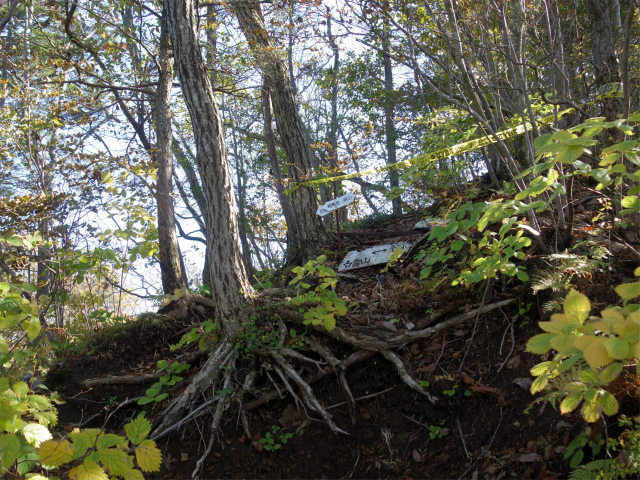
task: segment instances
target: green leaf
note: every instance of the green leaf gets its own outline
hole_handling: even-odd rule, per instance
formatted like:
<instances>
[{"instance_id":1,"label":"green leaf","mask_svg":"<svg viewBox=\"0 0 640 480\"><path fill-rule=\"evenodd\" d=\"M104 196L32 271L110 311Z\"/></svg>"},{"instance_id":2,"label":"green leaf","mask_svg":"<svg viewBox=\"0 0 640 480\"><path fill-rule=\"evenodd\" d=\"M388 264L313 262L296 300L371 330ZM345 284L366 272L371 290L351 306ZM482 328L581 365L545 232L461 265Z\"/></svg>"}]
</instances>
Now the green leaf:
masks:
<instances>
[{"instance_id":1,"label":"green leaf","mask_svg":"<svg viewBox=\"0 0 640 480\"><path fill-rule=\"evenodd\" d=\"M145 480L143 473L138 470L134 469L130 469L123 474L124 479L127 480Z\"/></svg>"},{"instance_id":2,"label":"green leaf","mask_svg":"<svg viewBox=\"0 0 640 480\"><path fill-rule=\"evenodd\" d=\"M575 453L572 457L570 462L570 466L573 470L574 469L579 466L582 461L584 455L583 450L579 450L575 452Z\"/></svg>"},{"instance_id":3,"label":"green leaf","mask_svg":"<svg viewBox=\"0 0 640 480\"><path fill-rule=\"evenodd\" d=\"M544 373L548 373L549 369L549 366L553 363L549 361L547 361L536 365L530 369L530 373L534 376L538 376Z\"/></svg>"},{"instance_id":4,"label":"green leaf","mask_svg":"<svg viewBox=\"0 0 640 480\"><path fill-rule=\"evenodd\" d=\"M85 459L83 463L73 469L69 473L69 478L72 480L109 480L103 468L96 463L92 461Z\"/></svg>"},{"instance_id":5,"label":"green leaf","mask_svg":"<svg viewBox=\"0 0 640 480\"><path fill-rule=\"evenodd\" d=\"M546 386L548 382L548 375L544 374L535 379L530 388L531 393L534 394L544 389Z\"/></svg>"},{"instance_id":6,"label":"green leaf","mask_svg":"<svg viewBox=\"0 0 640 480\"><path fill-rule=\"evenodd\" d=\"M598 384L598 375L596 371L592 369L588 369L586 370L582 370L580 371L578 376L580 381L581 381L587 384L596 385Z\"/></svg>"},{"instance_id":7,"label":"green leaf","mask_svg":"<svg viewBox=\"0 0 640 480\"><path fill-rule=\"evenodd\" d=\"M572 289L564 300L563 307L564 314L573 320L582 323L588 316L591 309L591 303L585 295L578 292L574 289Z\"/></svg>"},{"instance_id":8,"label":"green leaf","mask_svg":"<svg viewBox=\"0 0 640 480\"><path fill-rule=\"evenodd\" d=\"M568 382L563 388L566 392L571 393L582 393L587 390L587 386L584 383L580 382Z\"/></svg>"},{"instance_id":9,"label":"green leaf","mask_svg":"<svg viewBox=\"0 0 640 480\"><path fill-rule=\"evenodd\" d=\"M640 282L632 282L634 283L628 283L619 285L614 289L623 300L630 300L640 295Z\"/></svg>"},{"instance_id":10,"label":"green leaf","mask_svg":"<svg viewBox=\"0 0 640 480\"><path fill-rule=\"evenodd\" d=\"M0 422L7 421L11 421L20 415L20 412L14 407L13 407L9 401L4 399L0 399Z\"/></svg>"},{"instance_id":11,"label":"green leaf","mask_svg":"<svg viewBox=\"0 0 640 480\"><path fill-rule=\"evenodd\" d=\"M104 468L108 470L110 475L120 476L122 475L133 467L133 457L128 455L123 450L110 448L96 451Z\"/></svg>"},{"instance_id":12,"label":"green leaf","mask_svg":"<svg viewBox=\"0 0 640 480\"><path fill-rule=\"evenodd\" d=\"M561 333L563 334L558 334L551 339L550 343L551 347L563 355L570 355L578 350L574 346L574 342L576 338L576 335L567 334Z\"/></svg>"},{"instance_id":13,"label":"green leaf","mask_svg":"<svg viewBox=\"0 0 640 480\"><path fill-rule=\"evenodd\" d=\"M547 352L551 349L551 339L555 337L557 334L549 333L545 333L536 335L527 341L526 350L528 352L538 354L543 354Z\"/></svg>"},{"instance_id":14,"label":"green leaf","mask_svg":"<svg viewBox=\"0 0 640 480\"><path fill-rule=\"evenodd\" d=\"M9 469L20 455L20 442L17 436L13 433L9 433L0 437L0 444L1 466L5 469Z\"/></svg>"},{"instance_id":15,"label":"green leaf","mask_svg":"<svg viewBox=\"0 0 640 480\"><path fill-rule=\"evenodd\" d=\"M88 448L94 445L95 441L95 438L92 439L92 435L85 430L81 432L73 432L69 433L69 437L72 441L71 446L75 458L79 458L84 455Z\"/></svg>"},{"instance_id":16,"label":"green leaf","mask_svg":"<svg viewBox=\"0 0 640 480\"><path fill-rule=\"evenodd\" d=\"M564 398L560 405L560 412L563 414L569 413L576 409L579 404L583 398L583 392L576 392L571 394Z\"/></svg>"},{"instance_id":17,"label":"green leaf","mask_svg":"<svg viewBox=\"0 0 640 480\"><path fill-rule=\"evenodd\" d=\"M611 357L615 359L620 360L628 358L630 354L630 346L628 342L620 338L616 337L609 337L603 341L604 346Z\"/></svg>"},{"instance_id":18,"label":"green leaf","mask_svg":"<svg viewBox=\"0 0 640 480\"><path fill-rule=\"evenodd\" d=\"M141 414L135 419L129 423L124 427L126 436L130 440L132 444L136 445L138 444L147 437L151 429L151 425L149 421Z\"/></svg>"},{"instance_id":19,"label":"green leaf","mask_svg":"<svg viewBox=\"0 0 640 480\"><path fill-rule=\"evenodd\" d=\"M458 251L464 246L465 242L461 240L456 240L451 243L450 247L452 251Z\"/></svg>"},{"instance_id":20,"label":"green leaf","mask_svg":"<svg viewBox=\"0 0 640 480\"><path fill-rule=\"evenodd\" d=\"M615 415L618 411L619 407L618 403L614 396L610 392L606 391L599 396L598 402L602 408L603 413L609 416Z\"/></svg>"},{"instance_id":21,"label":"green leaf","mask_svg":"<svg viewBox=\"0 0 640 480\"><path fill-rule=\"evenodd\" d=\"M581 412L585 420L590 423L597 421L600 417L600 414L597 401L589 402L585 400Z\"/></svg>"},{"instance_id":22,"label":"green leaf","mask_svg":"<svg viewBox=\"0 0 640 480\"><path fill-rule=\"evenodd\" d=\"M558 163L567 164L571 164L581 156L584 152L585 148L579 145L568 145L556 155L555 159Z\"/></svg>"},{"instance_id":23,"label":"green leaf","mask_svg":"<svg viewBox=\"0 0 640 480\"><path fill-rule=\"evenodd\" d=\"M119 435L107 433L100 435L97 439L96 444L96 448L100 450L106 449L114 446L122 448L126 448L127 444L125 439Z\"/></svg>"},{"instance_id":24,"label":"green leaf","mask_svg":"<svg viewBox=\"0 0 640 480\"><path fill-rule=\"evenodd\" d=\"M38 316L32 315L28 323L25 321L23 325L27 324L27 335L30 341L35 340L38 336L40 332L41 326Z\"/></svg>"}]
</instances>

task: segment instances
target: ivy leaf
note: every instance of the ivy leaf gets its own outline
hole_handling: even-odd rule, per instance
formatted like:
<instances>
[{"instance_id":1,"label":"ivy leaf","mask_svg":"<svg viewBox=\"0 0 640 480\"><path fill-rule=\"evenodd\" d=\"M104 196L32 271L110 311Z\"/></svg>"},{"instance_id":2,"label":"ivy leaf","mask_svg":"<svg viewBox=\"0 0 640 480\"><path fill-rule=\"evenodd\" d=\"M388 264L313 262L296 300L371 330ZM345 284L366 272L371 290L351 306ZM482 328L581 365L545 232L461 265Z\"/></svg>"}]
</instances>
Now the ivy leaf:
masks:
<instances>
[{"instance_id":1,"label":"ivy leaf","mask_svg":"<svg viewBox=\"0 0 640 480\"><path fill-rule=\"evenodd\" d=\"M52 436L48 429L42 425L35 423L28 423L22 427L22 433L25 438L27 442L33 445L37 448L41 443L52 438Z\"/></svg>"},{"instance_id":2,"label":"ivy leaf","mask_svg":"<svg viewBox=\"0 0 640 480\"><path fill-rule=\"evenodd\" d=\"M615 397L610 393L610 392L606 391L599 397L598 402L602 408L603 413L609 416L615 415L618 411L619 407L618 403Z\"/></svg>"},{"instance_id":3,"label":"ivy leaf","mask_svg":"<svg viewBox=\"0 0 640 480\"><path fill-rule=\"evenodd\" d=\"M20 442L17 436L13 433L9 433L0 437L0 446L1 464L2 468L7 469L11 466L20 455Z\"/></svg>"},{"instance_id":4,"label":"ivy leaf","mask_svg":"<svg viewBox=\"0 0 640 480\"><path fill-rule=\"evenodd\" d=\"M151 440L143 440L135 450L136 460L141 470L145 472L150 472L159 471L162 458L161 452L156 446L155 442Z\"/></svg>"},{"instance_id":5,"label":"ivy leaf","mask_svg":"<svg viewBox=\"0 0 640 480\"><path fill-rule=\"evenodd\" d=\"M551 349L550 343L552 338L553 338L557 335L553 333L545 333L536 335L527 341L526 350L528 352L538 354L543 354L547 352Z\"/></svg>"},{"instance_id":6,"label":"ivy leaf","mask_svg":"<svg viewBox=\"0 0 640 480\"><path fill-rule=\"evenodd\" d=\"M589 300L585 295L578 292L574 289L572 289L564 300L563 307L564 313L571 319L581 323L585 321L588 316L591 309L591 305Z\"/></svg>"},{"instance_id":7,"label":"ivy leaf","mask_svg":"<svg viewBox=\"0 0 640 480\"><path fill-rule=\"evenodd\" d=\"M68 463L74 460L74 452L69 441L65 440L60 441L54 440L47 440L41 444L38 450L38 455L41 461L45 465L55 467Z\"/></svg>"},{"instance_id":8,"label":"ivy leaf","mask_svg":"<svg viewBox=\"0 0 640 480\"><path fill-rule=\"evenodd\" d=\"M83 463L73 469L69 473L69 478L72 480L108 480L106 473L103 468L93 461L85 460Z\"/></svg>"},{"instance_id":9,"label":"ivy leaf","mask_svg":"<svg viewBox=\"0 0 640 480\"><path fill-rule=\"evenodd\" d=\"M129 423L124 427L127 438L135 445L139 444L143 440L147 437L151 429L151 425L149 421L141 414L135 419Z\"/></svg>"},{"instance_id":10,"label":"ivy leaf","mask_svg":"<svg viewBox=\"0 0 640 480\"><path fill-rule=\"evenodd\" d=\"M561 403L560 408L560 412L563 414L569 413L576 409L580 402L582 401L584 393L582 392L577 392L569 394L565 397Z\"/></svg>"}]
</instances>

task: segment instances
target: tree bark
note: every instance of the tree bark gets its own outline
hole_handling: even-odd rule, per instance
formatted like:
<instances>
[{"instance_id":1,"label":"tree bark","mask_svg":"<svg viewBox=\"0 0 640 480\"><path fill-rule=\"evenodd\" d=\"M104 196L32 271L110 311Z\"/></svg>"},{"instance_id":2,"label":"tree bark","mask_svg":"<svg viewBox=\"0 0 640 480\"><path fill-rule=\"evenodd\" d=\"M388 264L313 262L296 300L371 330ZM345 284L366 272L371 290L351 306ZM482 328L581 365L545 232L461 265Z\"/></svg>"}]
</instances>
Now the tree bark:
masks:
<instances>
[{"instance_id":1,"label":"tree bark","mask_svg":"<svg viewBox=\"0 0 640 480\"><path fill-rule=\"evenodd\" d=\"M393 73L392 69L389 44L388 24L385 20L385 27L383 47L384 82L385 86L385 130L387 157L387 165L391 165L397 163L397 153L396 142L397 134L394 121L393 80ZM392 199L392 214L397 215L402 215L402 203L401 196L399 195ZM392 170L389 172L390 186L391 191L399 188L399 174L397 170Z\"/></svg>"},{"instance_id":2,"label":"tree bark","mask_svg":"<svg viewBox=\"0 0 640 480\"><path fill-rule=\"evenodd\" d=\"M197 15L193 0L166 0L167 18L179 79L192 122L197 153L196 158L207 207L205 215L206 239L209 246L208 261L212 295L216 308L216 317L223 325L226 331L239 334L239 320L244 316L243 311L253 291L246 274L238 241L238 227L235 201L227 156L223 127L211 81L200 50L197 26Z\"/></svg>"},{"instance_id":3,"label":"tree bark","mask_svg":"<svg viewBox=\"0 0 640 480\"><path fill-rule=\"evenodd\" d=\"M612 82L620 82L619 66L615 48L615 39L610 7L610 0L588 0L587 8L590 25L590 30L595 77L595 86L599 88ZM603 100L603 112L609 122L615 119L624 112L622 99L615 97ZM614 133L619 136L618 132Z\"/></svg>"},{"instance_id":4,"label":"tree bark","mask_svg":"<svg viewBox=\"0 0 640 480\"><path fill-rule=\"evenodd\" d=\"M312 175L310 155L305 141L303 124L298 112L285 62L278 54L273 40L268 36L260 3L256 0L233 0L231 5L253 53L271 89L271 98L278 131L287 157L287 172L290 179L296 183L307 181ZM295 214L294 222L288 226L297 242L289 245L286 262L288 265L303 263L316 256L327 242L329 237L317 213L316 193L311 186L297 188L292 194L291 204Z\"/></svg>"},{"instance_id":5,"label":"tree bark","mask_svg":"<svg viewBox=\"0 0 640 480\"><path fill-rule=\"evenodd\" d=\"M155 162L157 166L157 183L156 196L158 213L158 226L159 258L163 290L165 295L173 294L177 289L185 289L187 285L184 279L184 274L181 264L175 228L175 218L173 198L173 185L172 181L173 163L172 147L173 139L171 120L170 98L173 75L173 61L170 48L165 7L163 12L158 63L159 67L158 87L156 91L154 112L156 137L157 141L155 157Z\"/></svg>"}]
</instances>

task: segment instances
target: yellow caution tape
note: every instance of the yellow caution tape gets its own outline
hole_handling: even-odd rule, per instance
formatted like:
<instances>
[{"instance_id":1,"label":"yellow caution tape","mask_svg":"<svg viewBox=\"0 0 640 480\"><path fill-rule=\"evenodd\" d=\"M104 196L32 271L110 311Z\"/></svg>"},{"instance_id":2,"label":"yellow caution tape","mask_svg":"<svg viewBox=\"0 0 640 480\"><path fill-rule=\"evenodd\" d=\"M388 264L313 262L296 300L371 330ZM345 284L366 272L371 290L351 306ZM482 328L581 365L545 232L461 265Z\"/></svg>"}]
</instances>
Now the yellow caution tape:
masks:
<instances>
[{"instance_id":1,"label":"yellow caution tape","mask_svg":"<svg viewBox=\"0 0 640 480\"><path fill-rule=\"evenodd\" d=\"M303 186L317 185L335 181L340 181L349 179L393 170L425 163L446 158L455 155L471 151L497 142L496 136L501 140L507 139L521 134L532 129L531 123L526 123L511 128L496 132L495 136L487 136L458 144L403 161L392 164L355 173L323 178L296 184L284 192L288 194ZM538 120L537 123L548 123L555 120L556 114L551 114ZM561 118L575 111L574 107L558 112L556 118Z\"/></svg>"}]
</instances>

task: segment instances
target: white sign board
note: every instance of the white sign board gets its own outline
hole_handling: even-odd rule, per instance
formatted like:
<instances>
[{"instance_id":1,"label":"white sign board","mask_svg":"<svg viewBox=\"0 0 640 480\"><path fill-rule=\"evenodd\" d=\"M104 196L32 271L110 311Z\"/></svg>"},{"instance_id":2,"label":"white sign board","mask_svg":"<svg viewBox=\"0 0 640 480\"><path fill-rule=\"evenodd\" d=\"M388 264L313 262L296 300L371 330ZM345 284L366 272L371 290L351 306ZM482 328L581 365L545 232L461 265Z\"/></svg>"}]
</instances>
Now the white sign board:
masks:
<instances>
[{"instance_id":1,"label":"white sign board","mask_svg":"<svg viewBox=\"0 0 640 480\"><path fill-rule=\"evenodd\" d=\"M362 251L352 251L347 254L338 268L338 271L352 270L353 269L362 268L374 265L388 263L390 259L392 252L400 248L404 250L408 249L412 244L405 242L396 242L394 243L372 247Z\"/></svg>"},{"instance_id":2,"label":"white sign board","mask_svg":"<svg viewBox=\"0 0 640 480\"><path fill-rule=\"evenodd\" d=\"M415 230L430 230L434 227L439 226L445 226L450 222L445 219L439 219L429 217L419 222L412 228Z\"/></svg>"},{"instance_id":3,"label":"white sign board","mask_svg":"<svg viewBox=\"0 0 640 480\"><path fill-rule=\"evenodd\" d=\"M349 193L329 202L324 205L320 206L317 211L317 215L323 216L335 210L351 203L356 199L355 194Z\"/></svg>"}]
</instances>

